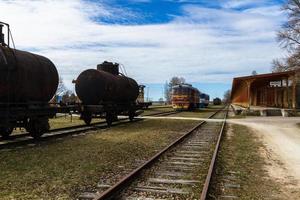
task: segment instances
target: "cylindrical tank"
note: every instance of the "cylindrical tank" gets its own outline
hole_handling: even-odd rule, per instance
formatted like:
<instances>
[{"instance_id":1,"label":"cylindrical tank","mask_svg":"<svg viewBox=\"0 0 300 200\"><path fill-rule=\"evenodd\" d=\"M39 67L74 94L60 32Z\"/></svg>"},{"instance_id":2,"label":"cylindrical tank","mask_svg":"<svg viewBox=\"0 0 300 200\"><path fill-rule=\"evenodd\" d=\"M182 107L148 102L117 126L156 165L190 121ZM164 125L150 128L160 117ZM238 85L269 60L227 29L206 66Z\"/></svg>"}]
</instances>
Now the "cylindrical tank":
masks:
<instances>
[{"instance_id":1,"label":"cylindrical tank","mask_svg":"<svg viewBox=\"0 0 300 200\"><path fill-rule=\"evenodd\" d=\"M112 70L105 71L100 69L98 64L98 70L94 69L89 69L82 72L78 77L76 81L75 88L77 94L80 100L85 104L93 105L98 104L102 102L106 102L123 103L134 101L137 99L139 92L138 84L135 80L125 76L117 74L113 74L112 71L116 71L116 69ZM110 65L115 68L117 65ZM105 68L107 69L107 64L105 64Z\"/></svg>"},{"instance_id":2,"label":"cylindrical tank","mask_svg":"<svg viewBox=\"0 0 300 200\"><path fill-rule=\"evenodd\" d=\"M57 89L58 85L58 74L57 70L55 66L50 60L45 57L27 52L13 49L0 45L0 103L16 103L39 102L48 102L54 95Z\"/></svg>"}]
</instances>

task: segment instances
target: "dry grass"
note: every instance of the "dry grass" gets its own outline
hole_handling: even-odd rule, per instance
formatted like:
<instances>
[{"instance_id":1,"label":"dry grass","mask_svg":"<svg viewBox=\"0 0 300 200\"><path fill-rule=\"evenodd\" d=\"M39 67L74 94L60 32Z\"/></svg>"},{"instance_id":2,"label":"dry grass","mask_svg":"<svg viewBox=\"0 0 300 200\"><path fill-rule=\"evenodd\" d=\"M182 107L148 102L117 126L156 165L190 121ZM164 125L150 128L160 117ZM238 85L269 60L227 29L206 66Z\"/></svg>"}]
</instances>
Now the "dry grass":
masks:
<instances>
[{"instance_id":1,"label":"dry grass","mask_svg":"<svg viewBox=\"0 0 300 200\"><path fill-rule=\"evenodd\" d=\"M265 199L274 198L278 195L279 185L273 180L271 178L266 170L266 162L261 152L264 147L262 143L258 139L249 128L238 125L232 125L232 132L227 132L221 144L221 148L217 160L217 165L212 182L213 187L210 192L210 199L215 199L223 195L232 195L236 196L240 199ZM229 189L223 186L226 183L240 185L240 188ZM231 172L235 172L236 179L228 178L232 176Z\"/></svg>"},{"instance_id":2,"label":"dry grass","mask_svg":"<svg viewBox=\"0 0 300 200\"><path fill-rule=\"evenodd\" d=\"M68 127L80 125L85 125L85 124L83 120L81 120L79 116L75 116L65 115L66 116L62 116L55 118L49 119L49 122L51 129L54 129ZM93 118L92 123L101 122L99 121L104 121L104 119L94 119Z\"/></svg>"},{"instance_id":3,"label":"dry grass","mask_svg":"<svg viewBox=\"0 0 300 200\"><path fill-rule=\"evenodd\" d=\"M137 160L148 158L179 136L185 131L193 126L197 122L188 121L180 123L176 121L148 120L119 126L110 129L95 131L94 133L79 137L68 137L63 140L52 142L46 142L34 147L28 147L7 151L0 151L0 175L1 179L0 186L0 199L6 200L11 199L74 199L82 192L95 188L99 180L110 179L114 180L123 173L127 167L132 167Z\"/></svg>"},{"instance_id":4,"label":"dry grass","mask_svg":"<svg viewBox=\"0 0 300 200\"><path fill-rule=\"evenodd\" d=\"M158 107L151 107L143 111L145 112L141 115L146 115L151 114L163 112L173 111L174 109L172 107L168 106L167 107L165 106L162 107L162 106Z\"/></svg>"}]
</instances>

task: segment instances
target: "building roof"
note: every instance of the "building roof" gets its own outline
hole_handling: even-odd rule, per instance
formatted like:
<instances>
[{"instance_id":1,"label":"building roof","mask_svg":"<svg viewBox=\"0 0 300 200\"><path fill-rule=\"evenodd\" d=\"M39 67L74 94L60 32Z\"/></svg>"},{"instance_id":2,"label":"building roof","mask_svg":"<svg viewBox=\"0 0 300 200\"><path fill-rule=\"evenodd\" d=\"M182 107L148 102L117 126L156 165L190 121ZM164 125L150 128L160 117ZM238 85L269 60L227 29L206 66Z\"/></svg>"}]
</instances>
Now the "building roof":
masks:
<instances>
[{"instance_id":1,"label":"building roof","mask_svg":"<svg viewBox=\"0 0 300 200\"><path fill-rule=\"evenodd\" d=\"M287 78L290 76L294 75L298 72L300 72L300 70L293 70L289 71L279 72L274 73L270 73L254 75L239 77L237 77L233 79L232 88L232 92L231 99L234 96L236 91L235 91L237 87L239 87L242 82L246 82L248 81L254 84L259 84L262 82L272 81L276 81L281 79L283 78Z\"/></svg>"},{"instance_id":2,"label":"building roof","mask_svg":"<svg viewBox=\"0 0 300 200\"><path fill-rule=\"evenodd\" d=\"M273 77L276 78L288 76L293 75L298 71L300 70L292 70L290 71L278 72L262 74L246 76L238 77L234 78L234 80L243 80L254 79L265 78L269 78Z\"/></svg>"}]
</instances>

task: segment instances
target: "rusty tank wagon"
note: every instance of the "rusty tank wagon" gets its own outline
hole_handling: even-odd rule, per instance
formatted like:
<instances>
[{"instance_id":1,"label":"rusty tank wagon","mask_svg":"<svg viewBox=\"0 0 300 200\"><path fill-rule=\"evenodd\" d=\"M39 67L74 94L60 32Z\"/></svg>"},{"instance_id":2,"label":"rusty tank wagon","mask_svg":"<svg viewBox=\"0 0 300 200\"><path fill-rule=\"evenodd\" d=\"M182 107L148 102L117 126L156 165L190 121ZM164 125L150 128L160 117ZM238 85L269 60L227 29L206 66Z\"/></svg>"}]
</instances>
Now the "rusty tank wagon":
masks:
<instances>
[{"instance_id":1,"label":"rusty tank wagon","mask_svg":"<svg viewBox=\"0 0 300 200\"><path fill-rule=\"evenodd\" d=\"M58 73L56 67L48 58L28 52L10 48L9 25L0 21L0 105L0 134L4 137L9 137L14 127L25 127L30 134L34 137L39 137L41 134L49 129L48 117L53 114L48 103L55 93L58 86ZM2 31L5 26L8 31L8 36L6 41Z\"/></svg>"},{"instance_id":2,"label":"rusty tank wagon","mask_svg":"<svg viewBox=\"0 0 300 200\"><path fill-rule=\"evenodd\" d=\"M127 115L131 121L138 113L137 112L140 108L136 101L139 94L139 86L135 80L126 76L119 72L119 63L104 62L98 65L96 69L89 69L84 71L80 74L75 82L75 87L77 95L81 102L70 105L50 102L57 90L59 82L59 77L57 69L50 59L43 56L20 50L10 47L10 29L9 24L0 22L0 120L0 135L3 138L8 138L14 129L18 127L26 129L32 137L39 138L50 129L49 122L49 118L53 117L58 113L79 113L86 124L90 124L92 119L96 117L106 118L107 124L111 125L118 115ZM3 28L7 28L7 40L3 32Z\"/></svg>"},{"instance_id":3,"label":"rusty tank wagon","mask_svg":"<svg viewBox=\"0 0 300 200\"><path fill-rule=\"evenodd\" d=\"M81 118L88 124L90 124L92 118L98 115L105 116L106 120L109 126L115 120L117 115L121 114L128 115L130 120L134 120L135 112L138 108L136 101L139 94L139 86L135 80L124 75L119 72L119 64L105 61L101 64L97 65L97 69L89 69L82 72L78 77L75 82L75 89L77 94L79 98L82 102L81 111Z\"/></svg>"}]
</instances>

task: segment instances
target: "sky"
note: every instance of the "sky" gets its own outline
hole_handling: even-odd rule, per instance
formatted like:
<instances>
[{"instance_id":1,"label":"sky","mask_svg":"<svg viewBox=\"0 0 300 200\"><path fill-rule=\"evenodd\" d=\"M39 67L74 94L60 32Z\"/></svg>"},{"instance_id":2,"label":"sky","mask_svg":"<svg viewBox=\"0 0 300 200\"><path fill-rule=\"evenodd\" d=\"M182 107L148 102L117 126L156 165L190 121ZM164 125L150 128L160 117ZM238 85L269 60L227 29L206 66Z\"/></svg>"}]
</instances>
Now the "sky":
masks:
<instances>
[{"instance_id":1,"label":"sky","mask_svg":"<svg viewBox=\"0 0 300 200\"><path fill-rule=\"evenodd\" d=\"M281 9L284 0L43 0L9 0L0 2L0 20L10 24L16 48L43 55L52 60L68 88L74 90L73 80L85 69L96 68L96 65L106 60L121 63L127 75L135 79L140 84L144 84L148 87L149 99L156 100L163 96L164 83L174 76L184 77L187 82L191 83L201 91L207 93L212 97L222 97L225 91L231 87L233 77L248 75L254 70L261 74L270 72L272 59L285 57L286 53L279 45L276 39L276 33L286 20L286 16Z\"/></svg>"}]
</instances>

